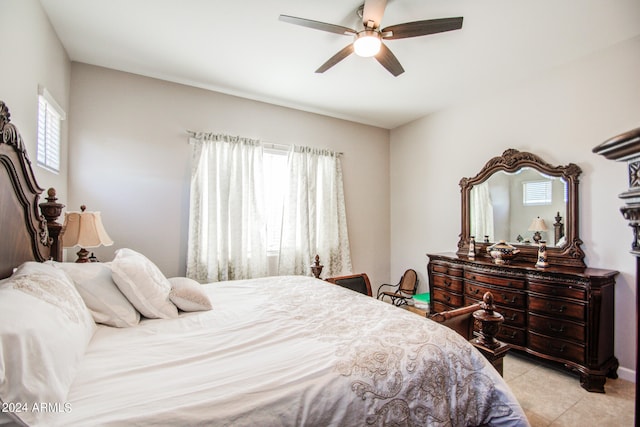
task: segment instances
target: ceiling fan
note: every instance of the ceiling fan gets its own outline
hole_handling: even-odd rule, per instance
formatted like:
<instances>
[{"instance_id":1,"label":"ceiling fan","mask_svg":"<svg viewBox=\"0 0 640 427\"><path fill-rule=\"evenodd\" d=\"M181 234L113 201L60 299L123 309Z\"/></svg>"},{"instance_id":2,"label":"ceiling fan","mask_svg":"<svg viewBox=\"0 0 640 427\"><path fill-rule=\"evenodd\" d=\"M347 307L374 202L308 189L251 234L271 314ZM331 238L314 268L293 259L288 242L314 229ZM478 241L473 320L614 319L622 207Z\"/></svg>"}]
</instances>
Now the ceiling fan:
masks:
<instances>
[{"instance_id":1,"label":"ceiling fan","mask_svg":"<svg viewBox=\"0 0 640 427\"><path fill-rule=\"evenodd\" d=\"M401 75L405 71L396 57L382 41L422 36L432 34L460 29L463 22L463 17L435 19L418 21L394 25L381 29L380 27L387 0L365 0L364 4L358 9L358 16L362 18L364 30L357 31L347 27L286 15L280 15L278 20L306 27L338 34L353 36L354 41L334 55L317 69L315 73L323 73L354 52L359 56L368 57L374 56L376 60L394 76Z\"/></svg>"}]
</instances>

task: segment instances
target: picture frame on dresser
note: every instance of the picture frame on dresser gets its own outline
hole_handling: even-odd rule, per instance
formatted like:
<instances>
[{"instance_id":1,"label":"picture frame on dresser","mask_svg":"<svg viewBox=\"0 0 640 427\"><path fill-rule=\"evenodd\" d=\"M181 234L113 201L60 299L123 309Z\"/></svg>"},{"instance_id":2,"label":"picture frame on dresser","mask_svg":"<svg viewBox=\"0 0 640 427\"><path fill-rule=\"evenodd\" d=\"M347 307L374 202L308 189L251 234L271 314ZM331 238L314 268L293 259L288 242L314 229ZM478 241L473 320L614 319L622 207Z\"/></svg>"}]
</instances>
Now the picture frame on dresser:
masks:
<instances>
[{"instance_id":1,"label":"picture frame on dresser","mask_svg":"<svg viewBox=\"0 0 640 427\"><path fill-rule=\"evenodd\" d=\"M579 236L579 176L582 170L576 165L556 166L548 163L535 154L509 149L500 156L490 159L476 176L460 180L462 225L457 253L428 253L428 275L431 294L431 312L437 313L477 303L486 291L494 295L496 310L504 316L504 322L496 338L510 345L513 349L556 364L579 374L581 386L591 392L603 392L606 378L617 378L618 361L614 354L615 277L619 273L615 270L586 267L584 260L583 243ZM485 250L493 243L491 238L482 239L471 234L473 229L471 200L474 187L479 186L496 174L504 174L507 180L519 175L525 168L544 177L552 177L565 187L566 203L562 212L557 214L567 221L561 226L564 232L548 249L548 268L536 267L538 245L514 239L510 243L519 250L513 260L497 263ZM470 253L469 246L475 236L475 252ZM521 235L519 229L512 234Z\"/></svg>"}]
</instances>

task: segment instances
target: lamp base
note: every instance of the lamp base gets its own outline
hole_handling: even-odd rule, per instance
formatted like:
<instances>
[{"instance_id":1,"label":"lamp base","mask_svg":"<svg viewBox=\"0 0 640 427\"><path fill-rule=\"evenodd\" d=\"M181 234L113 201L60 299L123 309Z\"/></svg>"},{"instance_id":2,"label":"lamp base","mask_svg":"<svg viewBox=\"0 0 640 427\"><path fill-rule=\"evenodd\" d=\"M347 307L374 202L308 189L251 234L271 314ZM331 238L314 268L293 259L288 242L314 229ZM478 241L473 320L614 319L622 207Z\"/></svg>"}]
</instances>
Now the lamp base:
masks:
<instances>
[{"instance_id":1,"label":"lamp base","mask_svg":"<svg viewBox=\"0 0 640 427\"><path fill-rule=\"evenodd\" d=\"M78 259L74 262L79 263L86 263L90 262L89 255L89 251L83 248L82 248L76 253L78 257Z\"/></svg>"},{"instance_id":2,"label":"lamp base","mask_svg":"<svg viewBox=\"0 0 640 427\"><path fill-rule=\"evenodd\" d=\"M532 237L533 241L534 239L535 244L538 244L542 238L542 237L539 231L536 231Z\"/></svg>"}]
</instances>

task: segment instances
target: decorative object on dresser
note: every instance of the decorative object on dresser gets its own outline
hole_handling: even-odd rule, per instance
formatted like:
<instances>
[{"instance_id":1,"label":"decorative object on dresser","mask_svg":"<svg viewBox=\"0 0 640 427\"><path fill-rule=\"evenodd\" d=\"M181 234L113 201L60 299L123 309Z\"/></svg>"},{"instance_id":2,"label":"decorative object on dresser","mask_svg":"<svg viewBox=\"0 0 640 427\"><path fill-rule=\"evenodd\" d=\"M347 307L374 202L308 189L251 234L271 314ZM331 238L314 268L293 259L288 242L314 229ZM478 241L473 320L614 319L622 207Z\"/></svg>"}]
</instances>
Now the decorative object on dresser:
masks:
<instances>
[{"instance_id":1,"label":"decorative object on dresser","mask_svg":"<svg viewBox=\"0 0 640 427\"><path fill-rule=\"evenodd\" d=\"M593 149L594 153L602 155L611 160L627 162L628 174L628 190L618 196L625 202L625 206L620 209L624 218L628 220L633 232L633 239L631 245L631 252L636 258L636 382L636 406L635 410L636 426L638 422L638 384L640 379L638 373L640 366L640 358L638 354L638 341L640 341L640 332L638 314L638 292L640 292L640 180L640 128L636 128L609 139Z\"/></svg>"},{"instance_id":2,"label":"decorative object on dresser","mask_svg":"<svg viewBox=\"0 0 640 427\"><path fill-rule=\"evenodd\" d=\"M89 257L89 253L85 248L95 248L101 246L111 246L113 242L107 233L103 225L100 212L86 212L86 205L81 205L81 212L66 212L65 219L63 227L64 247L72 247L77 246L81 249L77 252L78 258L75 262L80 263L89 262L96 257Z\"/></svg>"},{"instance_id":3,"label":"decorative object on dresser","mask_svg":"<svg viewBox=\"0 0 640 427\"><path fill-rule=\"evenodd\" d=\"M547 254L547 248L546 241L542 240L538 242L538 258L536 263L535 266L539 268L545 268L549 266Z\"/></svg>"},{"instance_id":4,"label":"decorative object on dresser","mask_svg":"<svg viewBox=\"0 0 640 427\"><path fill-rule=\"evenodd\" d=\"M500 265L510 263L511 260L515 258L520 251L512 245L508 244L504 240L500 240L500 241L494 244L487 247L487 252L493 259L495 263Z\"/></svg>"},{"instance_id":5,"label":"decorative object on dresser","mask_svg":"<svg viewBox=\"0 0 640 427\"><path fill-rule=\"evenodd\" d=\"M474 236L470 236L469 240L469 244L468 257L470 258L474 258L475 256L476 247L475 246L475 238Z\"/></svg>"},{"instance_id":6,"label":"decorative object on dresser","mask_svg":"<svg viewBox=\"0 0 640 427\"><path fill-rule=\"evenodd\" d=\"M394 285L386 284L381 285L378 289L377 295L377 299L382 300L386 297L390 299L392 304L398 306L407 304L407 300L412 298L415 294L418 286L419 280L416 271L408 268L402 276L398 284ZM391 288L391 291L384 291L383 288Z\"/></svg>"},{"instance_id":7,"label":"decorative object on dresser","mask_svg":"<svg viewBox=\"0 0 640 427\"><path fill-rule=\"evenodd\" d=\"M494 295L496 308L505 318L497 337L515 349L557 363L579 373L581 386L589 391L604 392L606 377L617 378L618 361L614 354L615 277L618 271L585 267L579 234L578 217L579 177L581 170L577 165L553 166L535 155L511 149L489 161L475 177L460 180L462 200L462 224L457 253L429 254L428 274L430 286L433 314L479 302L482 295L489 290ZM486 250L490 244L475 242L476 246L484 246L472 260L467 256L470 235L486 234L471 222L473 208L470 202L475 187L499 175L500 180L510 182L509 188L520 188L512 179L526 173L536 173L540 179L554 178L552 185L561 184L558 194L567 195L566 204L560 210L552 204L552 213L566 218L564 243L546 247L548 267L535 267L539 260L540 245L512 243L521 253L508 264L494 264ZM522 203L522 197L513 197L509 203Z\"/></svg>"}]
</instances>

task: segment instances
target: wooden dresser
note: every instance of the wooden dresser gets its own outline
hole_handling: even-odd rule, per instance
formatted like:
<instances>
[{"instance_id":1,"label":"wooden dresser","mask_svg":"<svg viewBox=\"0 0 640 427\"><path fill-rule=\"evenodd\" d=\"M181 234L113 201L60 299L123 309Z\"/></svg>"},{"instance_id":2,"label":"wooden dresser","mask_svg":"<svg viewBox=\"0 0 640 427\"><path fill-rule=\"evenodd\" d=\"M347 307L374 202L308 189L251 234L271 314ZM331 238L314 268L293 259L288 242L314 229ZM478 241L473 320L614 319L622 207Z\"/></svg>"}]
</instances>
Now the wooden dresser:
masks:
<instances>
[{"instance_id":1,"label":"wooden dresser","mask_svg":"<svg viewBox=\"0 0 640 427\"><path fill-rule=\"evenodd\" d=\"M617 378L618 361L614 355L614 290L617 271L591 268L563 266L553 266L543 269L536 268L532 262L514 260L511 264L497 265L488 258L473 259L453 253L429 254L428 272L431 294L431 306L432 314L480 302L485 292L492 291L497 309L505 318L497 338L515 349L562 364L566 367L579 373L581 386L589 391L604 392L606 377Z\"/></svg>"}]
</instances>

